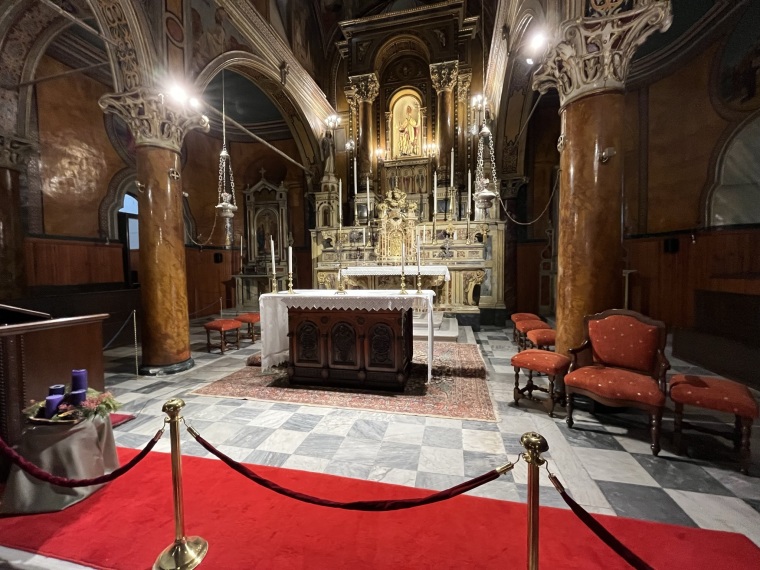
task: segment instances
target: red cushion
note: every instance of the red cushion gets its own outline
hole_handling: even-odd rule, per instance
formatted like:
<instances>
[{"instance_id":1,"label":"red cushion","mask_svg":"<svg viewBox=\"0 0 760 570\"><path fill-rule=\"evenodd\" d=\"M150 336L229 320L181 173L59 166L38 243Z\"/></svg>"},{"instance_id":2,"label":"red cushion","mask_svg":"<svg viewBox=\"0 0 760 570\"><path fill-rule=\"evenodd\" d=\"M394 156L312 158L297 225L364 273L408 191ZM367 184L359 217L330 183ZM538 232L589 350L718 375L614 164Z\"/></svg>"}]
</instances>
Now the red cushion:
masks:
<instances>
[{"instance_id":1,"label":"red cushion","mask_svg":"<svg viewBox=\"0 0 760 570\"><path fill-rule=\"evenodd\" d=\"M535 329L527 332L527 338L534 344L538 346L551 346L555 345L556 337L556 332L552 329Z\"/></svg>"},{"instance_id":2,"label":"red cushion","mask_svg":"<svg viewBox=\"0 0 760 570\"><path fill-rule=\"evenodd\" d=\"M588 321L588 334L593 350L595 361L614 367L622 367L649 373L653 371L657 351L660 340L660 335L658 327L646 324L633 317L626 315L614 315L601 319Z\"/></svg>"},{"instance_id":3,"label":"red cushion","mask_svg":"<svg viewBox=\"0 0 760 570\"><path fill-rule=\"evenodd\" d=\"M612 368L599 365L593 365L577 369L565 375L565 385L589 391L602 397L617 400L635 401L654 406L663 406L665 402L665 396L658 386L657 382L650 376L619 368Z\"/></svg>"},{"instance_id":4,"label":"red cushion","mask_svg":"<svg viewBox=\"0 0 760 570\"><path fill-rule=\"evenodd\" d=\"M522 333L526 333L529 331L539 329L551 329L551 326L545 322L540 320L526 320L515 323L515 327Z\"/></svg>"},{"instance_id":5,"label":"red cushion","mask_svg":"<svg viewBox=\"0 0 760 570\"><path fill-rule=\"evenodd\" d=\"M513 313L510 318L515 323L519 321L526 320L540 320L540 316L530 313Z\"/></svg>"},{"instance_id":6,"label":"red cushion","mask_svg":"<svg viewBox=\"0 0 760 570\"><path fill-rule=\"evenodd\" d=\"M570 364L570 359L563 355L543 350L533 349L529 349L521 352L512 357L511 362L514 367L527 369L553 376L566 373Z\"/></svg>"},{"instance_id":7,"label":"red cushion","mask_svg":"<svg viewBox=\"0 0 760 570\"><path fill-rule=\"evenodd\" d=\"M679 403L697 406L750 418L758 418L758 405L748 388L744 385L733 381L718 377L690 375L674 375L670 381L670 395L672 400Z\"/></svg>"},{"instance_id":8,"label":"red cushion","mask_svg":"<svg viewBox=\"0 0 760 570\"><path fill-rule=\"evenodd\" d=\"M260 322L260 313L244 313L237 315L232 319L245 323L254 324Z\"/></svg>"},{"instance_id":9,"label":"red cushion","mask_svg":"<svg viewBox=\"0 0 760 570\"><path fill-rule=\"evenodd\" d=\"M233 319L216 319L203 325L206 330L223 331L238 329L241 327L241 322Z\"/></svg>"}]
</instances>

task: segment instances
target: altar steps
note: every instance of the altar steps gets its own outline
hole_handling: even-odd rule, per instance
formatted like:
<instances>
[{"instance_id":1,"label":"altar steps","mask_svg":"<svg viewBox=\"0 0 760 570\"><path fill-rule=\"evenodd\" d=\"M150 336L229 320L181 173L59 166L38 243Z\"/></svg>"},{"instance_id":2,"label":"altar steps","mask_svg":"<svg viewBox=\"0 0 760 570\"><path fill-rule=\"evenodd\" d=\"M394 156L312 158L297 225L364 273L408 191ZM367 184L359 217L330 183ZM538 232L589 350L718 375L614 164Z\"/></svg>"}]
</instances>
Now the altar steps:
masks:
<instances>
[{"instance_id":1,"label":"altar steps","mask_svg":"<svg viewBox=\"0 0 760 570\"><path fill-rule=\"evenodd\" d=\"M433 317L433 322L434 340L444 342L470 342L464 329L470 329L469 339L471 337L471 343L475 343L474 335L469 327L459 327L456 317L444 317L442 312L434 312ZM414 340L426 340L428 337L427 316L424 312L419 315L415 315L414 324Z\"/></svg>"}]
</instances>

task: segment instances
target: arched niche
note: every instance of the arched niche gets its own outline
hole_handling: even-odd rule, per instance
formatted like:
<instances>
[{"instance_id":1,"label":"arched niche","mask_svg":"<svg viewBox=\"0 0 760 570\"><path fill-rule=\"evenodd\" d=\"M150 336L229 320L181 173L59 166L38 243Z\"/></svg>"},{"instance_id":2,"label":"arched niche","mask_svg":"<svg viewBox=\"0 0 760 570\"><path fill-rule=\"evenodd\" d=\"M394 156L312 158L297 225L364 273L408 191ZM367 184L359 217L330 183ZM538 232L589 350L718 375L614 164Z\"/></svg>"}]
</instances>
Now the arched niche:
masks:
<instances>
[{"instance_id":1,"label":"arched niche","mask_svg":"<svg viewBox=\"0 0 760 570\"><path fill-rule=\"evenodd\" d=\"M390 119L390 155L393 159L423 156L423 128L424 118L422 96L416 89L410 87L400 89L390 99L388 108Z\"/></svg>"},{"instance_id":2,"label":"arched niche","mask_svg":"<svg viewBox=\"0 0 760 570\"><path fill-rule=\"evenodd\" d=\"M760 114L756 114L753 118L741 125L725 145L716 170L716 181L707 198L705 225L716 226L760 223L760 163L757 159L760 154Z\"/></svg>"}]
</instances>

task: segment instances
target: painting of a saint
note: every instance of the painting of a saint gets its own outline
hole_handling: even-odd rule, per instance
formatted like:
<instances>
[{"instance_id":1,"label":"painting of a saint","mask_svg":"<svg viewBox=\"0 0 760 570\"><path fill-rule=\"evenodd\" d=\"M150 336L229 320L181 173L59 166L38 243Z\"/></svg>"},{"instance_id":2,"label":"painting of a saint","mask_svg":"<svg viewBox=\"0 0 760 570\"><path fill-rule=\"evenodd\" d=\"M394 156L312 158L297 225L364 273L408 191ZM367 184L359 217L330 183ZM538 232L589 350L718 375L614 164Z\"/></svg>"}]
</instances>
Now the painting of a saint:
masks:
<instances>
[{"instance_id":1,"label":"painting of a saint","mask_svg":"<svg viewBox=\"0 0 760 570\"><path fill-rule=\"evenodd\" d=\"M255 222L256 246L256 256L270 255L270 236L275 243L275 252L277 252L278 234L276 216L271 210L262 210L258 215Z\"/></svg>"},{"instance_id":2,"label":"painting of a saint","mask_svg":"<svg viewBox=\"0 0 760 570\"><path fill-rule=\"evenodd\" d=\"M251 51L249 47L238 40L233 34L234 29L228 21L225 9L221 7L216 7L208 0L193 0L191 12L192 38L192 51L191 68L193 72L199 72L213 59L226 51L235 50Z\"/></svg>"},{"instance_id":3,"label":"painting of a saint","mask_svg":"<svg viewBox=\"0 0 760 570\"><path fill-rule=\"evenodd\" d=\"M402 97L394 104L392 113L394 126L394 136L393 155L395 158L421 156L421 127L419 102L415 97L407 95Z\"/></svg>"}]
</instances>

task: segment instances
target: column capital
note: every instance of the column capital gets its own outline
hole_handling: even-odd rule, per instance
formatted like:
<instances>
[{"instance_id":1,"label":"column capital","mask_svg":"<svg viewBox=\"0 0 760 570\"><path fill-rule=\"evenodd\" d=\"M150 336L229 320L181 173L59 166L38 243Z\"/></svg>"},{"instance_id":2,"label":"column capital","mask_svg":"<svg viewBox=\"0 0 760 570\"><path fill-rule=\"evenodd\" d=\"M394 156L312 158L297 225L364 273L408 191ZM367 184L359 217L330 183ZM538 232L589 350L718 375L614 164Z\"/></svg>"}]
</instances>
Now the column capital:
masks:
<instances>
[{"instance_id":1,"label":"column capital","mask_svg":"<svg viewBox=\"0 0 760 570\"><path fill-rule=\"evenodd\" d=\"M12 134L5 133L0 131L0 168L3 168L20 171L24 170L29 156L35 149L36 145L35 143Z\"/></svg>"},{"instance_id":2,"label":"column capital","mask_svg":"<svg viewBox=\"0 0 760 570\"><path fill-rule=\"evenodd\" d=\"M444 91L451 91L457 82L458 72L458 61L448 61L429 65L432 84L437 93Z\"/></svg>"},{"instance_id":3,"label":"column capital","mask_svg":"<svg viewBox=\"0 0 760 570\"><path fill-rule=\"evenodd\" d=\"M469 92L471 84L471 79L472 75L470 71L466 73L459 73L457 81L457 95L458 103L463 104L461 103L467 104L469 100Z\"/></svg>"},{"instance_id":4,"label":"column capital","mask_svg":"<svg viewBox=\"0 0 760 570\"><path fill-rule=\"evenodd\" d=\"M199 128L205 132L209 130L208 118L193 109L175 102L154 88L140 88L134 91L112 94L106 94L99 99L99 105L104 112L116 114L126 122L138 146L156 146L180 153L185 134L192 129Z\"/></svg>"},{"instance_id":5,"label":"column capital","mask_svg":"<svg viewBox=\"0 0 760 570\"><path fill-rule=\"evenodd\" d=\"M637 0L633 9L616 12L611 10L598 16L568 21L561 23L559 42L551 48L534 75L532 88L543 93L555 87L559 94L561 107L590 94L608 91L623 91L631 61L637 49L655 31L667 31L672 21L672 9L670 0Z\"/></svg>"},{"instance_id":6,"label":"column capital","mask_svg":"<svg viewBox=\"0 0 760 570\"><path fill-rule=\"evenodd\" d=\"M358 102L366 102L373 103L379 92L379 83L375 73L371 73L367 74L359 75L349 77L350 84L355 87L355 97Z\"/></svg>"}]
</instances>

